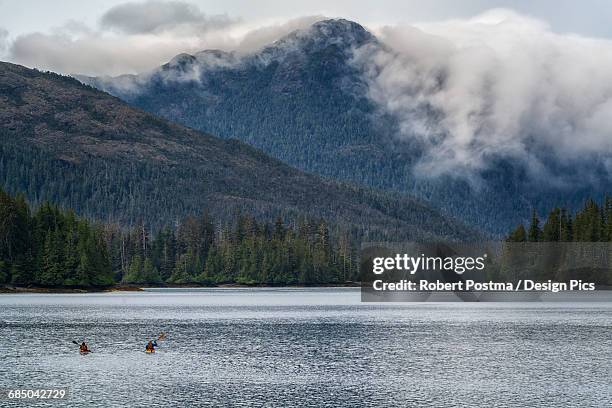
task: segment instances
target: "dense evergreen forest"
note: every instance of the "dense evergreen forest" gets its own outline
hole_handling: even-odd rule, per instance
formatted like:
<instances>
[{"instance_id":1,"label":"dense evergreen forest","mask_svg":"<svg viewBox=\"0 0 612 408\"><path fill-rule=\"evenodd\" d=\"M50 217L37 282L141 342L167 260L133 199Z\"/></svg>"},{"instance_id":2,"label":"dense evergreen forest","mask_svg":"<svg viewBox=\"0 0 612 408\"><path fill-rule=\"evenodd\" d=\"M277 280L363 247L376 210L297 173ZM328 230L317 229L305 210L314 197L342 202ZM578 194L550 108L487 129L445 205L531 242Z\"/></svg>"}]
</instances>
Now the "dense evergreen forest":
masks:
<instances>
[{"instance_id":1,"label":"dense evergreen forest","mask_svg":"<svg viewBox=\"0 0 612 408\"><path fill-rule=\"evenodd\" d=\"M606 196L600 206L593 198L586 201L583 208L574 215L565 208L555 208L550 211L543 226L536 211L532 211L531 221L527 228L521 224L508 235L507 241L514 242L612 242L612 197Z\"/></svg>"},{"instance_id":2,"label":"dense evergreen forest","mask_svg":"<svg viewBox=\"0 0 612 408\"><path fill-rule=\"evenodd\" d=\"M528 171L520 160L492 156L486 158L487 168L466 178L455 173L433 177L414 169L427 155L428 150L419 137L397 137L402 124L371 100L362 67L356 63L354 51L380 46L378 40L358 24L344 20L326 20L315 24L307 30L289 35L255 53L241 56L217 51L203 51L193 55L181 54L151 73L117 78L81 79L153 114L223 138L237 138L296 168L327 177L394 193L398 192L426 200L455 218L500 237L522 220L532 206L542 212L558 204L577 211L587 197L595 197L598 191L607 191L612 184L605 167L596 160L587 159L580 163L581 172L576 172L575 164L558 160L534 147L529 153L538 158L550 173L558 176L570 188L559 188L556 183L544 183ZM433 123L439 122L443 115L428 104L414 110L415 119L427 118ZM586 183L585 174L592 174Z\"/></svg>"},{"instance_id":3,"label":"dense evergreen forest","mask_svg":"<svg viewBox=\"0 0 612 408\"><path fill-rule=\"evenodd\" d=\"M205 208L218 224L233 221L235 209L240 209L260 220L273 220L277 217L287 220L302 218L315 219L324 218L333 230L340 226L356 238L371 241L390 239L424 239L431 238L464 239L477 234L474 230L444 215L424 201L405 196L369 190L304 173L266 155L252 147L234 140L224 140L174 124L131 107L114 97L84 85L72 78L0 62L0 186L11 194L23 193L35 208L48 201L88 218L128 226L143 223L154 231Z\"/></svg>"},{"instance_id":4,"label":"dense evergreen forest","mask_svg":"<svg viewBox=\"0 0 612 408\"><path fill-rule=\"evenodd\" d=\"M0 189L0 284L31 285L50 287L103 287L115 284L198 284L211 285L221 283L262 284L276 285L342 283L353 280L357 274L356 255L347 235L341 235L333 245L326 221L301 219L291 226L279 218L273 223L261 223L248 214L236 212L233 222L218 224L205 212L200 216L186 218L172 228L164 227L154 235L143 224L126 232L116 225L97 224L76 216L72 210L65 210L46 202L35 209L30 208L23 195L11 196Z\"/></svg>"},{"instance_id":5,"label":"dense evergreen forest","mask_svg":"<svg viewBox=\"0 0 612 408\"><path fill-rule=\"evenodd\" d=\"M507 279L531 279L535 277L542 280L551 279L564 282L570 279L578 279L606 286L612 285L612 245L608 244L612 241L612 197L605 196L601 204L592 199L587 200L581 209L574 214L566 208L552 208L543 224L535 211L532 212L531 220L528 226L520 225L507 236L506 241L511 244L505 246L505 252L500 273Z\"/></svg>"}]
</instances>

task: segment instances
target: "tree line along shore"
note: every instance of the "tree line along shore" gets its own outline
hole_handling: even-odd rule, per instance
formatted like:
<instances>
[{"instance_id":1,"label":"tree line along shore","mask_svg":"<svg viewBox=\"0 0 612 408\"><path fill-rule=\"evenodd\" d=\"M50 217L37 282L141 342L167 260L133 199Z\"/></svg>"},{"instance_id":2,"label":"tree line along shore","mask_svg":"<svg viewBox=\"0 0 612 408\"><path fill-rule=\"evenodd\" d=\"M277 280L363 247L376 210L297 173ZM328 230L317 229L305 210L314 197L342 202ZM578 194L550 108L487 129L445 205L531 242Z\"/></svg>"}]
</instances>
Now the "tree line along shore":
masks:
<instances>
[{"instance_id":1,"label":"tree line along shore","mask_svg":"<svg viewBox=\"0 0 612 408\"><path fill-rule=\"evenodd\" d=\"M612 197L606 196L601 205L592 199L588 199L582 208L574 214L566 208L554 208L550 210L543 225L535 209L532 212L530 222L526 228L523 224L518 225L507 237L507 241L512 242L612 242Z\"/></svg>"},{"instance_id":2,"label":"tree line along shore","mask_svg":"<svg viewBox=\"0 0 612 408\"><path fill-rule=\"evenodd\" d=\"M154 234L142 224L126 230L117 225L93 222L47 202L33 209L21 193L13 197L0 189L0 276L0 285L11 288L35 287L63 289L67 288L100 289L117 287L127 289L137 286L185 286L189 285L212 286L228 284L247 285L335 285L355 281L359 272L356 250L347 233L332 239L326 219L300 219L290 224L279 218L272 222L260 222L250 215L237 211L231 222L218 224L205 211L199 216L188 216L172 227L165 226Z\"/></svg>"},{"instance_id":3,"label":"tree line along shore","mask_svg":"<svg viewBox=\"0 0 612 408\"><path fill-rule=\"evenodd\" d=\"M142 286L166 286L170 287L248 285L273 286L328 286L351 285L359 280L359 264L355 244L347 233L332 237L325 219L300 219L290 224L278 217L273 223L259 221L249 214L237 211L231 222L217 223L205 211L199 216L189 216L172 226L167 226L154 233L141 224L126 230L117 225L94 222L47 202L33 209L22 194L13 195L0 191L0 292L31 291L35 292L109 290L137 290ZM506 237L508 242L612 242L612 198L606 197L601 205L593 200L587 200L583 208L574 214L563 208L552 208L543 224L534 210L528 227L520 225Z\"/></svg>"}]
</instances>

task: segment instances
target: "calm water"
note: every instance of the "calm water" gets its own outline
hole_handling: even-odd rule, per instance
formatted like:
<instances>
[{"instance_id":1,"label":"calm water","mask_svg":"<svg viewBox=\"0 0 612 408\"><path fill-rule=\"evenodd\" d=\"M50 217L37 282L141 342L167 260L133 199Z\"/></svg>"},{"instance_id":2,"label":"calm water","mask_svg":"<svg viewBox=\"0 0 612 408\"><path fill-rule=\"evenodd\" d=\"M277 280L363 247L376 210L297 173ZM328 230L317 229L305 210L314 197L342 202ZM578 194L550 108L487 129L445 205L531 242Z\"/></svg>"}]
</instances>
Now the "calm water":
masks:
<instances>
[{"instance_id":1,"label":"calm water","mask_svg":"<svg viewBox=\"0 0 612 408\"><path fill-rule=\"evenodd\" d=\"M131 293L54 295L0 295L0 387L69 387L71 399L48 406L217 406L400 406L445 407L484 406L489 407L612 406L612 303L392 304L360 304L358 289L214 289L210 290L166 290ZM162 330L169 334L156 355L144 354L145 342ZM94 353L82 357L72 340L87 340Z\"/></svg>"}]
</instances>

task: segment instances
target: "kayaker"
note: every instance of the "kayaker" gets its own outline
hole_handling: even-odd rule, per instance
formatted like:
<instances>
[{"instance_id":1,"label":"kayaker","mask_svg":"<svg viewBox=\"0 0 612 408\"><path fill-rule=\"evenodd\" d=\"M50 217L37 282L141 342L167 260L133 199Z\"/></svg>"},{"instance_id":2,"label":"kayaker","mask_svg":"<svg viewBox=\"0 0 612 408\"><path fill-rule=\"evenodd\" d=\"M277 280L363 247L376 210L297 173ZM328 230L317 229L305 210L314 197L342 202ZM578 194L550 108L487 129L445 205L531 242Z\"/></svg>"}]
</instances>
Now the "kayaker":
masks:
<instances>
[{"instance_id":1,"label":"kayaker","mask_svg":"<svg viewBox=\"0 0 612 408\"><path fill-rule=\"evenodd\" d=\"M152 341L149 341L147 345L146 346L146 351L149 352L154 352L155 350L154 345Z\"/></svg>"},{"instance_id":2,"label":"kayaker","mask_svg":"<svg viewBox=\"0 0 612 408\"><path fill-rule=\"evenodd\" d=\"M91 351L88 348L87 344L85 342L82 342L81 346L80 344L80 352L85 353Z\"/></svg>"}]
</instances>

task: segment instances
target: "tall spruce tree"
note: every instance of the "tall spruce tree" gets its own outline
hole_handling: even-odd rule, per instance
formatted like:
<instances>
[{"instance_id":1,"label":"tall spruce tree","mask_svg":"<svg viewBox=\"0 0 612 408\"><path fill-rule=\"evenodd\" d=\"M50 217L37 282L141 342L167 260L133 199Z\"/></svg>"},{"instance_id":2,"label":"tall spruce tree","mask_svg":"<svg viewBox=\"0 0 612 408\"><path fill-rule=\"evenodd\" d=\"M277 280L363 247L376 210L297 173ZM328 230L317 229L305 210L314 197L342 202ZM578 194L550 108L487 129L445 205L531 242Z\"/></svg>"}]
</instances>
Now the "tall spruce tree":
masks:
<instances>
[{"instance_id":1,"label":"tall spruce tree","mask_svg":"<svg viewBox=\"0 0 612 408\"><path fill-rule=\"evenodd\" d=\"M558 208L554 208L556 209L551 210L542 229L542 233L541 240L545 242L556 242L560 241L562 224L561 223L561 210Z\"/></svg>"},{"instance_id":2,"label":"tall spruce tree","mask_svg":"<svg viewBox=\"0 0 612 408\"><path fill-rule=\"evenodd\" d=\"M531 220L528 232L528 241L531 242L537 242L540 240L541 236L540 221L537 215L537 213L535 209L533 209L532 212Z\"/></svg>"}]
</instances>

